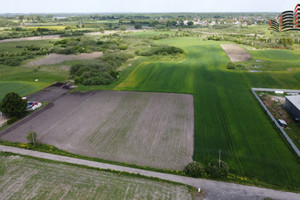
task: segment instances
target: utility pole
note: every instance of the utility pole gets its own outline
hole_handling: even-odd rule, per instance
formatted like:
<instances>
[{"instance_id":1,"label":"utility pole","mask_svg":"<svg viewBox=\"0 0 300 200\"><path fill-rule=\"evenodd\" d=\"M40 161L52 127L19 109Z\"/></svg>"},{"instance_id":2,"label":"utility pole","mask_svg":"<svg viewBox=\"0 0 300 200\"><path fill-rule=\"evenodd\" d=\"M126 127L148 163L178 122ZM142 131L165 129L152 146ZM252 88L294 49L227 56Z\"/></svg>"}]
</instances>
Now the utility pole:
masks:
<instances>
[{"instance_id":1,"label":"utility pole","mask_svg":"<svg viewBox=\"0 0 300 200\"><path fill-rule=\"evenodd\" d=\"M221 157L221 148L219 151L219 167L220 169Z\"/></svg>"}]
</instances>

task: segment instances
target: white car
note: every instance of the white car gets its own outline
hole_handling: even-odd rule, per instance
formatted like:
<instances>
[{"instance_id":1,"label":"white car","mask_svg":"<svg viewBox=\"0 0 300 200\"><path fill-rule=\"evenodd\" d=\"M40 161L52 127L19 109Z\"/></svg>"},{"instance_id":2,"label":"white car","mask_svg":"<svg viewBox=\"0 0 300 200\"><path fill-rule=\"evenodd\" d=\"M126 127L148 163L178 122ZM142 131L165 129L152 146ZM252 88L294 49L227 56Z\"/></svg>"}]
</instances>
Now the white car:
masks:
<instances>
[{"instance_id":1,"label":"white car","mask_svg":"<svg viewBox=\"0 0 300 200\"><path fill-rule=\"evenodd\" d=\"M39 102L28 101L27 104L27 111L32 111L42 106L43 105Z\"/></svg>"}]
</instances>

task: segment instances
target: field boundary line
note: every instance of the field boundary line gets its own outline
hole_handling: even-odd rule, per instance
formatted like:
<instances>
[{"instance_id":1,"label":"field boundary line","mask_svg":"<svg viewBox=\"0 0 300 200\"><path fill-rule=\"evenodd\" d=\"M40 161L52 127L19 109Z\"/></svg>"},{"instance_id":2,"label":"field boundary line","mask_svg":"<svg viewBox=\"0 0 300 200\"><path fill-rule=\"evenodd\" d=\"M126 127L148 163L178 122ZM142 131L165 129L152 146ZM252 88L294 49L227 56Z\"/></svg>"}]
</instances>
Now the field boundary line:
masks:
<instances>
[{"instance_id":1,"label":"field boundary line","mask_svg":"<svg viewBox=\"0 0 300 200\"><path fill-rule=\"evenodd\" d=\"M272 120L276 126L280 131L286 139L287 141L291 146L295 152L298 156L299 158L300 156L300 152L299 150L287 134L279 124L277 121L268 109L264 104L257 94L256 95L256 91L264 91L273 92L277 91L292 92L299 92L300 94L300 90L295 90L281 89L277 89L259 88L252 88L251 90L254 95L264 109Z\"/></svg>"},{"instance_id":2,"label":"field boundary line","mask_svg":"<svg viewBox=\"0 0 300 200\"><path fill-rule=\"evenodd\" d=\"M255 199L270 198L279 199L300 200L300 194L298 193L281 191L272 189L262 188L254 186L250 186L227 182L217 181L205 179L188 177L151 171L115 165L75 158L47 153L30 150L7 146L0 145L0 152L6 152L49 160L78 165L91 167L93 168L111 170L130 173L143 176L162 179L168 181L180 183L198 188L199 187L203 188L207 192L208 196L206 199L217 199L221 197L226 197L227 194L233 198L226 198L229 199L240 199L244 197L247 199Z\"/></svg>"}]
</instances>

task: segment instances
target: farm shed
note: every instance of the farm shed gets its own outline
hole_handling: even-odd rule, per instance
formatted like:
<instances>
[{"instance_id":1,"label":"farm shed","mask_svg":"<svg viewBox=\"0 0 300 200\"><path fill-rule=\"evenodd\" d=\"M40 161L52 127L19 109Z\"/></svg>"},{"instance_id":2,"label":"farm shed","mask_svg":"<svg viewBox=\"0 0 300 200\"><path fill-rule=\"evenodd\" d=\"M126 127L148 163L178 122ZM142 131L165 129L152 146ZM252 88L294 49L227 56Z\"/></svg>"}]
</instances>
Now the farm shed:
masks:
<instances>
[{"instance_id":1,"label":"farm shed","mask_svg":"<svg viewBox=\"0 0 300 200\"><path fill-rule=\"evenodd\" d=\"M278 119L278 122L280 126L286 128L287 127L287 123L283 120L282 119Z\"/></svg>"},{"instance_id":2,"label":"farm shed","mask_svg":"<svg viewBox=\"0 0 300 200\"><path fill-rule=\"evenodd\" d=\"M300 95L296 95L298 96L286 96L286 99L284 104L285 110L286 108L288 112L295 118L300 118Z\"/></svg>"}]
</instances>

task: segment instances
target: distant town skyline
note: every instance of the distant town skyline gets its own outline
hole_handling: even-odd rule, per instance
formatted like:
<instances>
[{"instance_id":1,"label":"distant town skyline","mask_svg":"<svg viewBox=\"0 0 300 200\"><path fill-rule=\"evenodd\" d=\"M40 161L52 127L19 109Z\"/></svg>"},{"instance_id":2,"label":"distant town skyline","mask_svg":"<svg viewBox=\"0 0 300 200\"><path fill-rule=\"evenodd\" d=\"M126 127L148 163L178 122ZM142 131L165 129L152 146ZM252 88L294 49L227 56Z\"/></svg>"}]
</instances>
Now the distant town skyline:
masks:
<instances>
[{"instance_id":1,"label":"distant town skyline","mask_svg":"<svg viewBox=\"0 0 300 200\"><path fill-rule=\"evenodd\" d=\"M237 0L216 0L212 1L196 0L121 0L108 1L98 0L53 0L49 1L41 0L10 0L2 3L0 7L0 13L91 13L124 13L128 12L141 13L176 12L281 12L287 10L293 10L297 3L300 3L300 0L243 0L245 1Z\"/></svg>"}]
</instances>

